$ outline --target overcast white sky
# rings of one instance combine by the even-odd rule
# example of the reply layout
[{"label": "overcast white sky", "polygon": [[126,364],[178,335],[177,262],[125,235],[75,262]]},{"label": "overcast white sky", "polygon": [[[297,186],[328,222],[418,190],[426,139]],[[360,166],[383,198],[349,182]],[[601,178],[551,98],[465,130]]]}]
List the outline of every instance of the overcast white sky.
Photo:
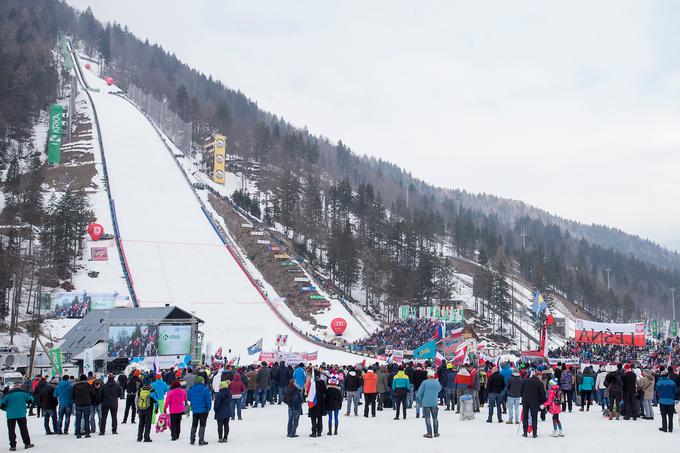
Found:
[{"label": "overcast white sky", "polygon": [[99,20],[123,23],[140,38],[156,42],[196,68],[245,93],[260,106],[316,133],[346,142],[355,151],[393,161],[430,183],[519,199],[575,220],[611,225],[680,248],[680,2],[674,1],[430,1],[256,1],[66,0],[81,10],[90,5]]}]

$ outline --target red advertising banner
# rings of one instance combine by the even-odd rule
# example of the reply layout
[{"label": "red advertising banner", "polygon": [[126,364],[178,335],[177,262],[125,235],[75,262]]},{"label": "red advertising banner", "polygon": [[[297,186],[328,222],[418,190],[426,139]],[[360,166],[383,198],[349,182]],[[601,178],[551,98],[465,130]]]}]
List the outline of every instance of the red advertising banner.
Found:
[{"label": "red advertising banner", "polygon": [[645,335],[645,328],[644,323],[604,323],[581,320],[576,320],[575,342],[582,343],[607,344],[640,347],[644,347],[646,342]]}]

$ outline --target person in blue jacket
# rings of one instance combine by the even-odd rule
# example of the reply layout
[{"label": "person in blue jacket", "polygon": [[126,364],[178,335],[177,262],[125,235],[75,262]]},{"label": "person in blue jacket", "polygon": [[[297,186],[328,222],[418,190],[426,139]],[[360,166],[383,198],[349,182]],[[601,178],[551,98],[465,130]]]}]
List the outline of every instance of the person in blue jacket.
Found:
[{"label": "person in blue jacket", "polygon": [[151,386],[155,394],[156,404],[154,412],[152,419],[152,423],[156,423],[156,416],[163,412],[165,396],[169,390],[168,384],[163,380],[161,375],[159,373],[155,378],[155,379]]},{"label": "person in blue jacket", "polygon": [[58,398],[59,407],[58,411],[57,432],[59,434],[68,434],[73,405],[72,390],[73,385],[69,380],[69,375],[64,375],[54,390],[54,396]]},{"label": "person in blue jacket", "polygon": [[218,442],[223,443],[227,442],[229,431],[229,424],[232,414],[232,396],[230,390],[228,389],[229,381],[222,381],[219,385],[219,390],[215,395],[214,407],[215,419],[217,421],[218,433]]},{"label": "person in blue jacket", "polygon": [[455,382],[457,373],[453,366],[453,363],[449,363],[446,365],[446,369],[444,377],[444,392],[446,404],[446,408],[445,411],[455,410],[456,398],[455,399],[456,391],[456,386]]},{"label": "person in blue jacket", "polygon": [[31,442],[28,429],[26,415],[27,403],[31,403],[35,400],[31,394],[21,389],[21,384],[17,383],[2,399],[0,403],[0,409],[6,411],[6,415],[10,447],[10,451],[16,451],[16,426],[19,426],[20,433],[26,449],[32,448],[34,446]]},{"label": "person in blue jacket", "polygon": [[675,408],[674,405],[677,393],[677,388],[675,382],[671,379],[669,379],[668,370],[662,370],[656,385],[656,389],[658,396],[658,400],[662,422],[662,426],[658,429],[663,432],[673,432],[673,416],[675,412]]},{"label": "person in blue jacket", "polygon": [[194,385],[187,391],[187,398],[191,404],[192,416],[192,424],[190,438],[190,443],[195,445],[197,427],[199,432],[199,445],[207,445],[208,442],[205,441],[205,432],[208,415],[211,409],[211,394],[202,376],[196,376]]},{"label": "person in blue jacket", "polygon": [[297,366],[295,370],[293,373],[293,377],[295,381],[295,385],[300,389],[303,389],[306,382],[307,374],[303,363],[299,363],[298,368]]},{"label": "person in blue jacket", "polygon": [[[425,418],[427,433],[423,436],[427,438],[439,437],[438,408],[438,396],[442,386],[436,378],[436,374],[434,370],[428,370],[427,375],[428,379],[422,382],[418,390],[418,399],[421,403],[424,418]],[[432,426],[430,420],[432,418]]]}]

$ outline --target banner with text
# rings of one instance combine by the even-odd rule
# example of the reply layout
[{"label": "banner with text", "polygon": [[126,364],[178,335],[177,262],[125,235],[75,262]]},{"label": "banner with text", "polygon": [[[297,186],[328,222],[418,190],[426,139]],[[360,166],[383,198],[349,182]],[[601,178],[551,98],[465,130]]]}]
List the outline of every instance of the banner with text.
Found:
[{"label": "banner with text", "polygon": [[454,323],[462,323],[464,320],[464,313],[463,309],[456,306],[438,306],[418,307],[406,305],[399,306],[399,318],[402,319],[417,318],[434,319]]},{"label": "banner with text", "polygon": [[575,342],[582,343],[607,344],[641,347],[645,347],[645,327],[644,323],[604,323],[576,319]]}]

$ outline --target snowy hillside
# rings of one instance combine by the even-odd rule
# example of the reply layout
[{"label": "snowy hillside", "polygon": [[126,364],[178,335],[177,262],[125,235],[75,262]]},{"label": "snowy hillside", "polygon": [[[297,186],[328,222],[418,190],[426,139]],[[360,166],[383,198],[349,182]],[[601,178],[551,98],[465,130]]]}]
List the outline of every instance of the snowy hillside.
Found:
[{"label": "snowy hillside", "polygon": [[296,330],[296,320],[287,318],[283,306],[270,305],[221,240],[180,168],[154,128],[136,107],[123,98],[110,93],[118,91],[117,87],[109,86],[91,72],[83,70],[88,85],[100,91],[90,93],[98,114],[116,218],[120,229],[120,240],[136,297],[140,306],[178,305],[205,321],[203,328],[207,340],[213,345],[231,349],[232,353],[247,357],[246,347],[263,337],[265,350],[272,350],[276,334],[288,334],[288,347],[294,351],[313,351],[319,349],[319,360],[350,362],[358,358],[338,350],[321,348]]}]

